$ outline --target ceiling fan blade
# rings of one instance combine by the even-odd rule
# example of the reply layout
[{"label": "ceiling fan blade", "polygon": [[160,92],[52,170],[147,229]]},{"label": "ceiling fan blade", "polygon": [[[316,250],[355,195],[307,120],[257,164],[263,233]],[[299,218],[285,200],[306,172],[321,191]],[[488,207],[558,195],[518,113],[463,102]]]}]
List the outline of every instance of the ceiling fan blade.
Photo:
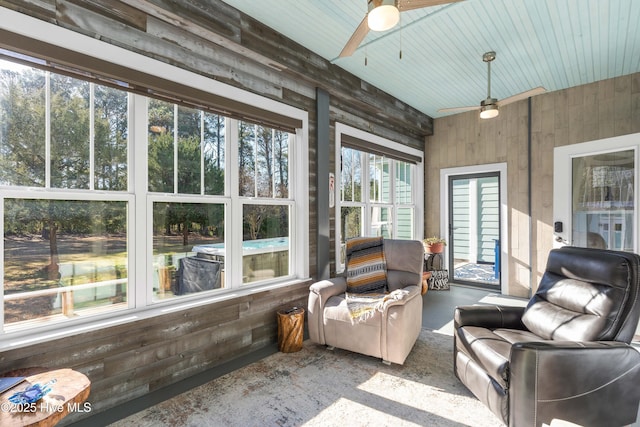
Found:
[{"label": "ceiling fan blade", "polygon": [[398,10],[403,11],[412,10],[422,8],[458,2],[464,0],[400,0],[398,3]]},{"label": "ceiling fan blade", "polygon": [[444,113],[463,112],[468,111],[477,110],[481,108],[480,106],[469,106],[465,107],[461,107],[445,108],[439,109],[436,111]]},{"label": "ceiling fan blade", "polygon": [[356,29],[351,37],[348,41],[339,55],[340,58],[345,57],[351,56],[355,51],[364,39],[369,32],[369,28],[367,22],[367,17],[366,14],[364,18]]},{"label": "ceiling fan blade", "polygon": [[544,87],[539,87],[532,89],[500,100],[496,103],[500,106],[528,98],[529,97],[537,95],[545,92],[546,91]]}]

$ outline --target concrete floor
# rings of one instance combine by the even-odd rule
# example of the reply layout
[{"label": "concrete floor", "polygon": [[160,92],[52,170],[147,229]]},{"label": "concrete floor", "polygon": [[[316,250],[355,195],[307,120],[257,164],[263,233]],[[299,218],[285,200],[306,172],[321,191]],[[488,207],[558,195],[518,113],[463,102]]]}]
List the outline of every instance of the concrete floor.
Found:
[{"label": "concrete floor", "polygon": [[453,334],[453,315],[455,307],[465,305],[488,304],[494,304],[520,306],[525,306],[528,300],[512,297],[503,296],[495,292],[472,287],[452,284],[449,291],[441,291],[429,290],[423,297],[423,318],[422,323],[424,328],[439,331],[451,335]]}]

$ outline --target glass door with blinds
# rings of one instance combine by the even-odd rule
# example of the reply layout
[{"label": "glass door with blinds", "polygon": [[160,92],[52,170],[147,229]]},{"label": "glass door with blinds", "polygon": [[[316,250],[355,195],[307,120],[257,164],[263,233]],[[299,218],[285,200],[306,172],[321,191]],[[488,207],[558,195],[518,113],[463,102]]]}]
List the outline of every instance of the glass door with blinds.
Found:
[{"label": "glass door with blinds", "polygon": [[566,245],[636,252],[637,246],[637,232],[636,185],[638,145],[640,134],[626,136],[556,148],[555,153],[554,188],[554,222],[553,227],[556,246]]},{"label": "glass door with blinds", "polygon": [[500,203],[500,175],[498,172],[449,176],[449,219],[448,246],[449,274],[452,282],[495,288],[500,287],[500,234],[501,226]]},{"label": "glass door with blinds", "polygon": [[572,193],[572,244],[576,246],[629,251],[633,251],[635,230],[634,217],[634,199],[635,151],[631,149],[621,151],[576,157],[572,159],[573,188]]}]

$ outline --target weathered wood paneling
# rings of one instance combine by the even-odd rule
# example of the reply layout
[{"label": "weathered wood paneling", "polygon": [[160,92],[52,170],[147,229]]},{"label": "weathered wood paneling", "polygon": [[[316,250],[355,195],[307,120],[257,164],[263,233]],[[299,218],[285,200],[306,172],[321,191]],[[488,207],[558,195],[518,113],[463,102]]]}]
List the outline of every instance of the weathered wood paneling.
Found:
[{"label": "weathered wood paneling", "polygon": [[74,4],[79,5],[82,10],[90,10],[95,12],[100,15],[103,15],[114,21],[120,22],[127,26],[133,27],[143,31],[147,30],[146,24],[147,20],[146,14],[117,0],[103,0],[98,3],[86,4],[81,0],[57,0],[56,4],[57,6],[56,10],[58,16],[63,17],[74,14],[72,8]]},{"label": "weathered wood paneling", "polygon": [[[85,373],[92,380],[92,390],[89,400],[92,404],[93,414],[153,391],[275,342],[277,334],[276,311],[281,308],[296,305],[306,306],[309,282],[289,287],[270,290],[156,317],[139,320],[134,322],[51,341],[41,345],[35,345],[3,352],[0,356],[0,372],[31,366],[45,366],[51,368],[71,367]],[[70,415],[64,422],[76,420],[83,415]]]},{"label": "weathered wood paneling", "polygon": [[0,6],[1,6],[18,11],[48,22],[55,23],[56,5],[56,0],[0,0]]},{"label": "weathered wood paneling", "polygon": [[[425,140],[425,235],[438,234],[440,221],[440,169],[454,167],[506,162],[508,170],[508,215],[509,239],[508,243],[509,295],[528,297],[532,272],[534,291],[544,270],[549,252],[553,246],[553,151],[555,147],[640,132],[640,73],[630,75],[532,97],[531,129],[532,143],[531,173],[533,178],[531,188],[531,218],[529,218],[528,187],[527,129],[528,123],[527,100],[502,107],[498,118],[485,121],[479,120],[477,111],[436,119],[434,135]],[[531,224],[531,240],[528,232]]]}]

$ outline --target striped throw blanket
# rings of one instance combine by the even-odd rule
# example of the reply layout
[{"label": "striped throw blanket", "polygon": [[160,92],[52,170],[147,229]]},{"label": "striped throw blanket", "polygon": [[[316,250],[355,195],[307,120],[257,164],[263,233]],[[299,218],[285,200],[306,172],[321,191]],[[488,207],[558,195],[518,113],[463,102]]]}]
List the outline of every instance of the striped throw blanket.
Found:
[{"label": "striped throw blanket", "polygon": [[382,237],[358,237],[347,240],[346,245],[346,252],[347,292],[352,293],[385,293],[387,290],[387,285],[386,262],[384,254],[383,241]]}]

